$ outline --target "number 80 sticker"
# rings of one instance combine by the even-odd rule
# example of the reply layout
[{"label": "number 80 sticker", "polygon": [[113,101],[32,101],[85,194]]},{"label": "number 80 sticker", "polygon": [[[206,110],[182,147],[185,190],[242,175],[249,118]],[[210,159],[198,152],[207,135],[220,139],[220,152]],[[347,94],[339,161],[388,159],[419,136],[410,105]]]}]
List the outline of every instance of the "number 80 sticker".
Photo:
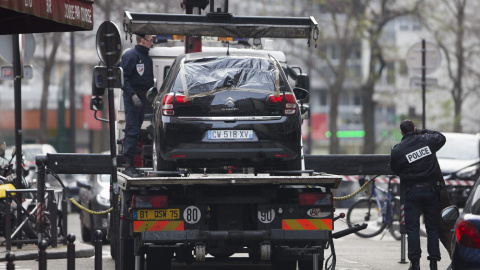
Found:
[{"label": "number 80 sticker", "polygon": [[194,224],[198,222],[200,220],[201,216],[201,214],[200,209],[194,206],[190,206],[186,208],[183,213],[183,217],[186,222],[190,224]]},{"label": "number 80 sticker", "polygon": [[260,222],[265,223],[271,223],[275,218],[275,210],[273,209],[269,209],[271,210],[259,210],[258,213],[258,218]]}]

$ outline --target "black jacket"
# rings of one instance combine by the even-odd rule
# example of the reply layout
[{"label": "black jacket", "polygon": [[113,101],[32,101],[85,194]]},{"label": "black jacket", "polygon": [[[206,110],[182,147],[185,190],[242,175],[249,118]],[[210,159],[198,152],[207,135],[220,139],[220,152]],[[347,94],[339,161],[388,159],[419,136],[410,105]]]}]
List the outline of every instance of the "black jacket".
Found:
[{"label": "black jacket", "polygon": [[124,87],[121,89],[127,94],[130,98],[134,93],[140,96],[145,96],[146,91],[154,85],[153,64],[152,58],[149,55],[149,49],[141,45],[135,45],[135,47],[125,52],[122,57],[120,66],[123,68],[124,80]]},{"label": "black jacket", "polygon": [[439,132],[425,129],[417,133],[413,132],[409,132],[404,135],[400,143],[394,146],[391,151],[391,158],[390,165],[393,172],[398,176],[399,176],[403,184],[407,186],[420,183],[426,183],[433,184],[442,176],[436,155],[436,152],[442,148],[446,141],[445,136]]}]

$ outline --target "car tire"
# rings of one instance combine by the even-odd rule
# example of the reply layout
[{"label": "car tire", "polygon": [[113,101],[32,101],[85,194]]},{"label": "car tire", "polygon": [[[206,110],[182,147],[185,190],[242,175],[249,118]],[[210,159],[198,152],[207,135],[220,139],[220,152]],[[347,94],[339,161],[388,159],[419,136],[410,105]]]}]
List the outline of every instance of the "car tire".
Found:
[{"label": "car tire", "polygon": [[135,269],[135,264],[134,247],[134,243],[133,239],[129,239],[121,238],[120,241],[121,242],[120,247],[120,258],[123,269]]},{"label": "car tire", "polygon": [[82,241],[86,243],[90,242],[92,239],[91,240],[91,235],[92,235],[90,230],[81,222],[81,233]]}]

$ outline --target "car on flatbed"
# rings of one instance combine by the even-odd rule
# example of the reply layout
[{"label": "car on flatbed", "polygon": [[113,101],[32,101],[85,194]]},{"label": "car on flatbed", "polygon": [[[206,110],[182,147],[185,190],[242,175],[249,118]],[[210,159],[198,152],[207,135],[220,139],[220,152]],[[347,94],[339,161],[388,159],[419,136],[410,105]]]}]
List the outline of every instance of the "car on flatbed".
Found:
[{"label": "car on flatbed", "polygon": [[259,171],[278,170],[302,170],[301,141],[302,107],[301,101],[308,97],[307,90],[300,88],[291,88],[282,66],[275,57],[267,52],[252,50],[248,52],[209,52],[185,54],[178,56],[172,65],[153,103],[153,168],[159,171],[173,171],[179,168],[208,168],[225,166],[252,167]]}]

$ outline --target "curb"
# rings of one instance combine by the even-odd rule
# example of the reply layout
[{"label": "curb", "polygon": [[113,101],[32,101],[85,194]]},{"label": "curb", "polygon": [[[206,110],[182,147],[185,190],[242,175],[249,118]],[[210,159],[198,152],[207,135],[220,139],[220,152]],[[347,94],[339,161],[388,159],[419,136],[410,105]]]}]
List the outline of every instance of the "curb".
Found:
[{"label": "curb", "polygon": [[[13,252],[15,255],[15,261],[22,260],[34,260],[38,259],[38,250],[37,245],[27,245],[22,247],[24,249],[12,249],[11,251],[7,251],[2,249],[0,252],[0,261],[6,261],[6,256],[9,252]],[[75,258],[80,258],[91,257],[95,254],[93,246],[88,244],[80,243],[75,243]],[[62,259],[67,258],[67,245],[62,245],[55,248],[49,247],[46,251],[47,255],[47,259]]]}]

